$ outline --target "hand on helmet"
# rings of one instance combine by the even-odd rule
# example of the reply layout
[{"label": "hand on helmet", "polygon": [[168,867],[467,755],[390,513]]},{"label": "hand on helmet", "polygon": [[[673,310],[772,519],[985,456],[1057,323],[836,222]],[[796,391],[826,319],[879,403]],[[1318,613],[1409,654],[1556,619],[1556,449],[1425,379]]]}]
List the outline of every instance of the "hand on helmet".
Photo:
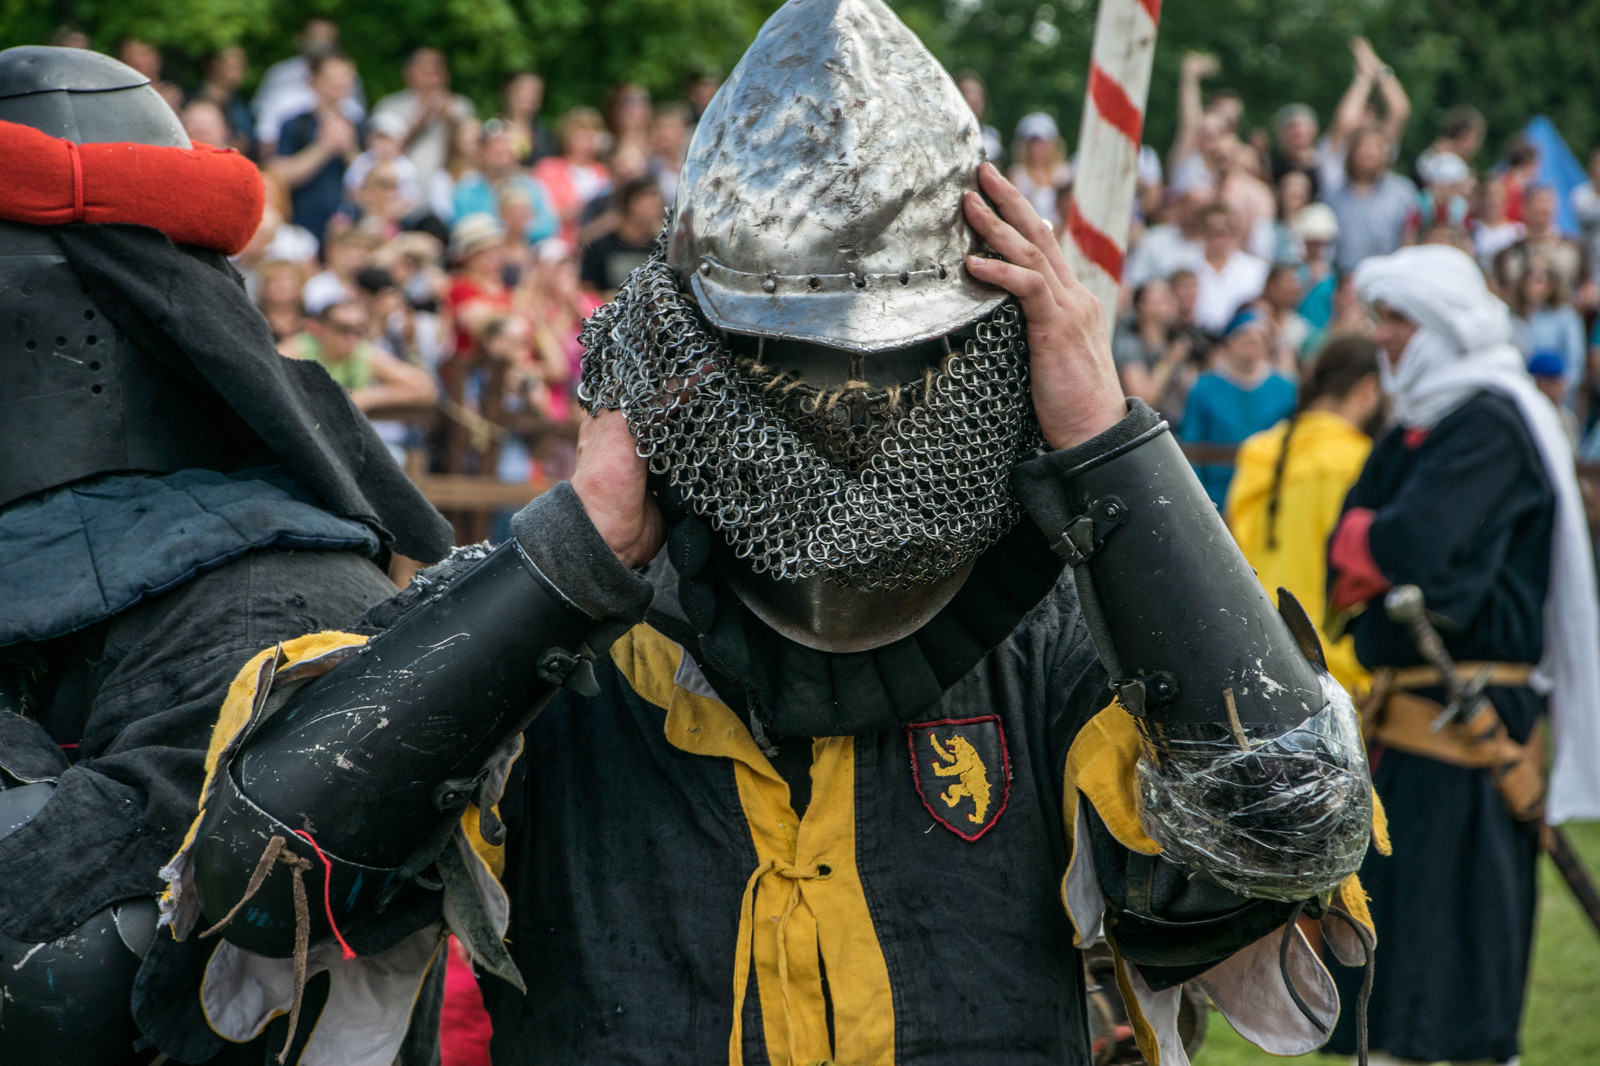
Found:
[{"label": "hand on helmet", "polygon": [[604,410],[595,417],[584,419],[579,431],[576,469],[570,482],[592,523],[622,563],[631,569],[646,564],[657,554],[664,540],[665,526],[658,505],[646,486],[647,461],[638,455],[636,442],[622,413],[615,410]]},{"label": "hand on helmet", "polygon": [[980,167],[980,185],[994,207],[975,191],[965,194],[967,220],[1003,260],[969,255],[967,265],[974,278],[1006,289],[1018,298],[1026,319],[1035,412],[1048,445],[1058,450],[1084,443],[1117,423],[1127,411],[1111,354],[1108,325],[1098,300],[1075,278],[1053,233],[1027,200],[991,163]]}]

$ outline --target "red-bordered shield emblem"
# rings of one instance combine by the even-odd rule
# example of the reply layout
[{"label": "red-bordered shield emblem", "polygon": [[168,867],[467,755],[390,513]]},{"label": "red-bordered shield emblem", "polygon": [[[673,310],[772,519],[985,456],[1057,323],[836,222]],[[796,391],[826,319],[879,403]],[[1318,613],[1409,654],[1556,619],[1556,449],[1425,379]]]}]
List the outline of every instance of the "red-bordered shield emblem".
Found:
[{"label": "red-bordered shield emblem", "polygon": [[997,715],[960,719],[945,719],[906,726],[914,779],[923,804],[936,821],[966,841],[976,841],[996,825],[1009,800],[1010,776],[1009,760],[1002,723]]}]

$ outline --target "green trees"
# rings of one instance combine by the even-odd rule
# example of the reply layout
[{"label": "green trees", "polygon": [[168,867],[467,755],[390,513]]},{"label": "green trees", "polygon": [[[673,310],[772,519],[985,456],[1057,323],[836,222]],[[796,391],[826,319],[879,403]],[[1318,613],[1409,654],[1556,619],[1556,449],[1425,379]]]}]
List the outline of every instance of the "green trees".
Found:
[{"label": "green trees", "polygon": [[[223,44],[242,43],[259,69],[291,52],[294,31],[313,11],[335,17],[373,95],[398,87],[401,56],[417,43],[433,43],[449,53],[459,88],[491,107],[501,75],[533,64],[547,75],[551,108],[599,102],[608,86],[624,78],[639,81],[663,98],[677,96],[689,71],[730,69],[776,0],[250,0],[0,0],[0,46],[45,41],[56,26],[70,22],[90,32],[97,47],[111,51],[122,34],[145,36],[168,52],[168,76],[189,84],[199,55]],[[1442,112],[1457,103],[1474,103],[1489,117],[1491,149],[1535,113],[1548,113],[1579,152],[1600,140],[1600,5],[1586,0],[1166,0],[1146,137],[1163,150],[1172,135],[1178,62],[1187,48],[1215,51],[1224,71],[1213,83],[1242,93],[1251,124],[1268,124],[1277,105],[1296,100],[1311,103],[1326,119],[1351,76],[1347,37],[1364,33],[1396,69],[1416,105],[1406,148],[1421,148]],[[1040,107],[1055,113],[1070,139],[1080,118],[1095,0],[888,0],[951,69],[970,66],[986,77],[994,104],[990,121],[1007,134],[1021,113]]]},{"label": "green trees", "polygon": [[310,14],[326,15],[340,22],[344,46],[356,60],[371,96],[399,88],[401,60],[411,48],[425,43],[449,54],[457,88],[491,108],[503,75],[533,66],[547,75],[550,105],[557,110],[576,103],[597,104],[612,83],[631,78],[668,97],[675,96],[689,71],[730,69],[776,3],[763,0],[313,0],[0,0],[0,47],[46,42],[54,29],[66,23],[88,31],[96,48],[113,53],[121,37],[135,35],[161,46],[167,58],[164,75],[186,87],[198,78],[199,60],[208,52],[228,44],[242,44],[253,60],[252,84],[267,64],[293,54],[295,33]]},{"label": "green trees", "polygon": [[[1178,66],[1186,49],[1215,52],[1223,70],[1208,86],[1236,88],[1246,102],[1246,125],[1269,125],[1276,108],[1293,100],[1311,104],[1326,122],[1352,75],[1348,37],[1365,34],[1397,73],[1415,105],[1404,148],[1409,155],[1431,141],[1438,118],[1453,105],[1474,104],[1490,121],[1487,158],[1534,114],[1548,114],[1577,152],[1600,142],[1600,6],[1586,0],[1168,0],[1163,6],[1145,140],[1164,152],[1175,129]],[[1095,3],[1089,0],[900,0],[894,5],[950,67],[973,66],[989,80],[995,113],[990,120],[1006,134],[1018,116],[1037,106],[1055,112],[1065,131],[1074,130],[1080,117]]]}]

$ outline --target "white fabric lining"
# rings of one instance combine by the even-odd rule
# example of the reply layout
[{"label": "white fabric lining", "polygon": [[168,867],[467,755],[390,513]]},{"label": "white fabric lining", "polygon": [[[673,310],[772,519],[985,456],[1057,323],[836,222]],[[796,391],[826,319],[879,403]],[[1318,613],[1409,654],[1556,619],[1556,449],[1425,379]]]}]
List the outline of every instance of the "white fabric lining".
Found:
[{"label": "white fabric lining", "polygon": [[1324,1027],[1319,1030],[1300,1010],[1290,996],[1280,971],[1279,952],[1284,930],[1276,930],[1207,971],[1198,979],[1219,1009],[1239,1034],[1267,1053],[1278,1056],[1301,1056],[1323,1046],[1340,1011],[1340,998],[1331,976],[1298,927],[1291,930],[1287,969],[1295,987]]},{"label": "white fabric lining", "polygon": [[[300,1017],[300,1025],[313,1027],[298,1066],[390,1066],[403,1043],[420,986],[443,940],[439,922],[410,935],[384,954],[344,960],[337,942],[317,946],[308,955],[307,977],[325,971],[331,974],[328,999],[319,1018]],[[288,1011],[293,999],[294,960],[263,957],[223,941],[208,962],[200,991],[201,1005],[210,1028],[229,1042],[246,1042],[257,1037],[273,1018]]]}]

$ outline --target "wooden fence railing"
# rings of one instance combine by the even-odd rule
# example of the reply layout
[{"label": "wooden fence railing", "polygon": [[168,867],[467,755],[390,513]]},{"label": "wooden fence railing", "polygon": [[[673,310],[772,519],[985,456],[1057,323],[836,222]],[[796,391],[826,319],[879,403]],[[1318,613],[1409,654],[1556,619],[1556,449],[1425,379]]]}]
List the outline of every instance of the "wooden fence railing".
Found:
[{"label": "wooden fence railing", "polygon": [[[409,453],[405,471],[432,505],[455,521],[459,542],[474,540],[493,514],[520,509],[554,485],[548,478],[524,482],[506,482],[492,476],[458,473],[429,473],[425,456],[421,449]],[[1236,461],[1238,446],[1203,443],[1180,443],[1183,452],[1192,462],[1202,465],[1231,465]],[[573,432],[570,426],[553,426],[525,420],[509,428],[530,441],[548,433],[570,438]],[[429,428],[440,415],[435,409],[373,412],[375,418],[396,418]],[[1578,478],[1600,488],[1600,462],[1577,463]],[[398,558],[390,573],[402,585],[416,569],[413,562]],[[464,516],[479,516],[476,520],[462,521]]]}]

